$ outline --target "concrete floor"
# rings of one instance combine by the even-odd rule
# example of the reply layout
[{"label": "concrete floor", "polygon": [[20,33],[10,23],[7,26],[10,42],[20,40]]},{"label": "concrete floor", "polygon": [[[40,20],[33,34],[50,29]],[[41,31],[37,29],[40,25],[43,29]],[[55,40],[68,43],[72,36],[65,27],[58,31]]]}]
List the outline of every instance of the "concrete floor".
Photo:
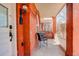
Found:
[{"label": "concrete floor", "polygon": [[57,42],[52,39],[50,39],[46,42],[48,42],[48,46],[40,48],[39,48],[31,55],[34,56],[64,56],[65,54],[59,47],[57,43],[55,43]]}]

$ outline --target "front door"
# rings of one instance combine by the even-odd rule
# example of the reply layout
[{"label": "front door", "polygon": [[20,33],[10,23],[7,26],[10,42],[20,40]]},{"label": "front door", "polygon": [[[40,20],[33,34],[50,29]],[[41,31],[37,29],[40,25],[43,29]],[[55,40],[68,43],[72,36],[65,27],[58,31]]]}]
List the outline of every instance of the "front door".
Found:
[{"label": "front door", "polygon": [[[12,53],[13,49],[12,51],[13,47],[12,44],[13,44],[12,40],[13,42],[13,30],[12,32],[13,28],[12,25],[13,27],[13,22],[12,24],[13,20],[11,15],[12,13],[11,9],[12,10],[13,10],[10,4],[0,4],[0,56],[11,56],[13,52]],[[16,16],[16,15],[15,14],[15,16]]]}]

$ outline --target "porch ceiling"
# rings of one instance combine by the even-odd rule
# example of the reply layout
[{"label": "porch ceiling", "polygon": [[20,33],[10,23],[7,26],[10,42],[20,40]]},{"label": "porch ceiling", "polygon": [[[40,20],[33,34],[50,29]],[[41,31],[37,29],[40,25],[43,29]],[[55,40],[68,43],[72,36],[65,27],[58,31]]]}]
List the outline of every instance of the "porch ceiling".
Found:
[{"label": "porch ceiling", "polygon": [[40,13],[41,18],[45,18],[44,17],[48,18],[54,16],[58,15],[57,14],[61,9],[64,5],[64,3],[36,3],[36,6]]}]

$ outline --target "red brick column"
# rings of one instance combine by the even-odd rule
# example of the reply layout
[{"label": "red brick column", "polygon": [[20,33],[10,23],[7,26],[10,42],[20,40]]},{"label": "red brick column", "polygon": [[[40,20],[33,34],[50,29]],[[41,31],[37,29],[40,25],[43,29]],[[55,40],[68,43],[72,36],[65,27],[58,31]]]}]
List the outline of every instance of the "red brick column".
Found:
[{"label": "red brick column", "polygon": [[56,17],[52,17],[53,21],[53,32],[55,35],[56,31]]},{"label": "red brick column", "polygon": [[73,54],[73,4],[72,3],[68,3],[67,5],[66,3],[67,10],[67,14],[66,27],[66,36],[67,34],[66,39],[66,55],[68,56],[72,56]]}]

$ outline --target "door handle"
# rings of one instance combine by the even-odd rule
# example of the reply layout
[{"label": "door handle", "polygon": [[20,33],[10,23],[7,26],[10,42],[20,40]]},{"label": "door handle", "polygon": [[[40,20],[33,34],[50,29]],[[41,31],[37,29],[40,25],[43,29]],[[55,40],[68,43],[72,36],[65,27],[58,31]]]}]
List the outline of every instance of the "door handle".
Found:
[{"label": "door handle", "polygon": [[10,41],[12,41],[13,36],[11,30],[10,33],[9,31]]},{"label": "door handle", "polygon": [[9,31],[10,42],[11,42],[13,37],[12,30],[12,25],[9,26],[10,32]]}]

